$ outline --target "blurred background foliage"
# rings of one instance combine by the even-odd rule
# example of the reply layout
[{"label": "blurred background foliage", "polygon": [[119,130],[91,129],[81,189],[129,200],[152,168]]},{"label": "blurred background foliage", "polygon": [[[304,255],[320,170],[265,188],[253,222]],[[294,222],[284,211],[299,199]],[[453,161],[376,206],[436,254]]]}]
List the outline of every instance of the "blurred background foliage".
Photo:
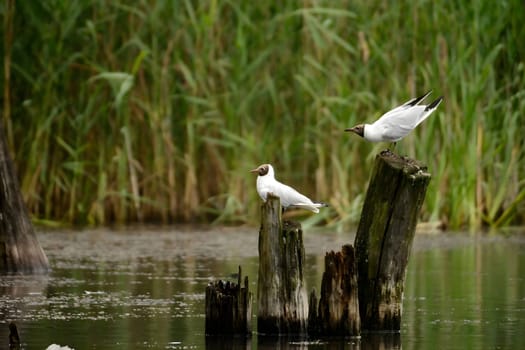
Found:
[{"label": "blurred background foliage", "polygon": [[359,122],[374,120],[387,110],[433,88],[431,99],[444,94],[444,102],[435,114],[396,147],[396,151],[426,163],[433,176],[422,213],[422,221],[442,222],[453,228],[523,224],[525,217],[524,135],[525,95],[525,6],[522,0],[498,1],[381,1],[347,0],[257,1],[211,0],[23,1],[5,0],[0,5],[2,19],[2,122],[18,171],[25,200],[36,221],[48,223],[97,224],[137,222],[259,223],[259,201],[255,189],[255,178],[247,171],[262,163],[273,163],[279,180],[291,184],[310,197],[330,203],[330,209],[304,220],[306,224],[321,224],[342,229],[357,223],[375,154],[389,145],[368,143],[342,130]]}]

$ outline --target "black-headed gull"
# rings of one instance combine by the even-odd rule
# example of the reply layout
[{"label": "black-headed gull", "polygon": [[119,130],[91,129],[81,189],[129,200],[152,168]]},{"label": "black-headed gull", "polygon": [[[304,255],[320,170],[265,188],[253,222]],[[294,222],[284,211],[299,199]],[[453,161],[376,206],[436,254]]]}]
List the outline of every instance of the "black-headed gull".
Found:
[{"label": "black-headed gull", "polygon": [[419,105],[419,103],[429,95],[433,91],[430,91],[421,96],[410,100],[404,104],[393,109],[384,114],[376,121],[372,124],[360,124],[353,127],[345,129],[345,131],[353,132],[371,142],[391,142],[395,143],[403,138],[434,112],[443,99],[442,96],[438,98],[428,105]]},{"label": "black-headed gull", "polygon": [[279,197],[283,209],[290,208],[301,208],[309,210],[315,213],[319,212],[318,208],[328,206],[324,203],[316,203],[314,202],[291,187],[284,184],[276,180],[273,167],[269,164],[263,164],[258,167],[250,171],[258,174],[256,185],[257,191],[262,200],[266,202],[267,194],[270,193]]}]

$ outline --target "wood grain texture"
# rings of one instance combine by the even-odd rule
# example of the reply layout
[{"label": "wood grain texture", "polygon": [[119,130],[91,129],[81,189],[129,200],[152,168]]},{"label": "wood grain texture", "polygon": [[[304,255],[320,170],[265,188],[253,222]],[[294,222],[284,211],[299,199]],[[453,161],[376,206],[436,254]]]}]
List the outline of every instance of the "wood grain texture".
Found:
[{"label": "wood grain texture", "polygon": [[308,306],[308,298],[303,278],[303,268],[305,257],[301,225],[297,223],[287,222],[282,222],[280,199],[269,194],[266,202],[262,204],[261,213],[261,226],[259,234],[259,255],[257,332],[263,334],[306,334],[307,330]]},{"label": "wood grain texture", "polygon": [[205,297],[205,335],[251,335],[252,298],[252,294],[249,290],[248,276],[244,277],[244,284],[241,286],[242,276],[242,271],[239,265],[237,284],[233,282],[219,280],[208,284]]},{"label": "wood grain texture", "polygon": [[354,250],[351,245],[345,245],[340,252],[327,252],[325,258],[325,271],[323,274],[319,304],[317,306],[317,300],[314,290],[310,296],[309,334],[316,334],[326,336],[360,336],[360,322],[357,277],[357,267]]},{"label": "wood grain texture", "polygon": [[363,330],[382,331],[400,331],[403,293],[406,269],[420,209],[424,200],[427,187],[431,177],[425,166],[413,160],[395,155],[388,150],[377,155],[355,240],[356,255],[358,268],[359,301],[362,326]]}]

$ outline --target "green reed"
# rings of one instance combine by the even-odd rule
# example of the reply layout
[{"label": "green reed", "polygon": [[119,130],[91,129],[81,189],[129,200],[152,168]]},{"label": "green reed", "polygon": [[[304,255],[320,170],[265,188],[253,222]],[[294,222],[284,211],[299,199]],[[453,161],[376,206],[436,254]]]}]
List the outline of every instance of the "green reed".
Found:
[{"label": "green reed", "polygon": [[0,6],[4,22],[13,21],[12,33],[3,26],[4,58],[10,53],[11,82],[0,76],[11,96],[5,122],[13,135],[11,143],[27,205],[36,219],[68,223],[95,224],[142,221],[179,222],[258,223],[259,205],[251,169],[264,162],[273,163],[279,179],[332,206],[318,215],[307,218],[306,224],[325,224],[343,229],[357,222],[375,153],[389,145],[372,145],[342,130],[359,122],[371,121],[390,108],[430,89],[446,98],[436,113],[411,135],[397,145],[397,150],[427,164],[433,176],[422,214],[422,220],[445,221],[453,228],[523,224],[525,196],[523,144],[525,101],[523,30],[524,6],[520,1],[463,3],[420,1],[295,1],[277,2],[215,1],[88,1],[70,2],[57,0],[41,2],[16,2],[14,14],[8,11],[8,1]]}]

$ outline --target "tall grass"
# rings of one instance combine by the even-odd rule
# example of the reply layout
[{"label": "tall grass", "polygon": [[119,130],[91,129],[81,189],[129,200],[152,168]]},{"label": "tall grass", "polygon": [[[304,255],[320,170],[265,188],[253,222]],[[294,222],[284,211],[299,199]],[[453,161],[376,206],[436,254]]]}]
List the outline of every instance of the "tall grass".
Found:
[{"label": "tall grass", "polygon": [[446,102],[418,130],[399,144],[397,150],[426,163],[433,176],[421,219],[446,221],[452,228],[522,224],[525,218],[524,149],[523,145],[525,101],[524,65],[525,9],[522,1],[482,1],[467,3],[419,1],[272,1],[96,1],[72,2],[55,0],[42,2],[16,2],[14,13],[9,12],[8,1],[0,5],[5,24],[12,20],[13,30],[3,25],[3,52],[11,77],[2,72],[3,89],[10,94],[6,130],[12,130],[12,145],[26,201],[36,219],[91,224],[135,221],[257,223],[259,203],[249,169],[267,161],[274,164],[278,177],[314,198],[331,203],[331,208],[307,220],[343,228],[357,222],[375,152],[387,146],[370,144],[341,130],[357,123],[376,119],[381,113],[432,87],[435,97],[443,93]]}]

